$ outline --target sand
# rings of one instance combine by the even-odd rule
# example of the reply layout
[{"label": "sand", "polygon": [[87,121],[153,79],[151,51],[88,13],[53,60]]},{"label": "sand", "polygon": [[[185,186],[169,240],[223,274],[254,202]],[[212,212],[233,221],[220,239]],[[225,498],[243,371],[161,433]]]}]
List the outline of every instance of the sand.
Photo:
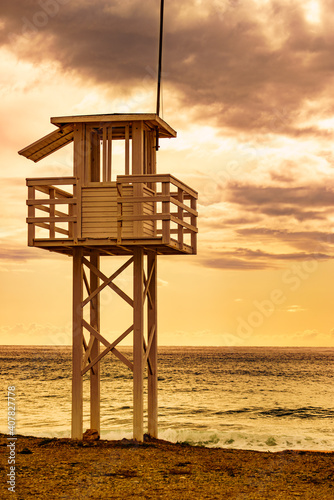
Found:
[{"label": "sand", "polygon": [[145,442],[140,444],[130,440],[114,441],[103,440],[91,442],[16,436],[15,447],[15,493],[9,492],[6,475],[9,471],[9,436],[0,433],[0,466],[2,479],[0,498],[31,499],[168,499],[172,500],[231,499],[323,499],[334,499],[334,466],[332,453],[303,451],[263,452],[191,446],[146,438]]}]

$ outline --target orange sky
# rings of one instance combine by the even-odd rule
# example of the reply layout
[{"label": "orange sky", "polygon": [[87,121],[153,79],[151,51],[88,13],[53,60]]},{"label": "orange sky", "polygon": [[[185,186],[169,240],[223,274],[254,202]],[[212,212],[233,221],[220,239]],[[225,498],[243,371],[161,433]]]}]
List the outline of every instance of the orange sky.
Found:
[{"label": "orange sky", "polygon": [[[333,346],[334,334],[332,277],[334,273],[332,228],[334,191],[333,184],[334,169],[333,140],[334,10],[332,1],[244,0],[170,0],[166,2],[163,90],[163,117],[178,133],[178,139],[162,140],[158,159],[158,172],[174,174],[199,191],[199,248],[197,257],[160,257],[159,262],[159,332],[161,345],[260,345]],[[27,0],[2,0],[0,8],[0,145],[1,206],[0,247],[1,311],[0,342],[4,344],[70,344],[71,318],[71,259],[26,247],[26,177],[71,175],[72,150],[69,146],[36,164],[18,156],[17,151],[53,130],[49,117],[63,115],[154,111],[159,7],[159,0],[143,2],[136,0],[111,1]],[[122,321],[119,306],[111,295],[102,300],[104,332],[118,332]],[[125,276],[123,286],[130,286]]]}]

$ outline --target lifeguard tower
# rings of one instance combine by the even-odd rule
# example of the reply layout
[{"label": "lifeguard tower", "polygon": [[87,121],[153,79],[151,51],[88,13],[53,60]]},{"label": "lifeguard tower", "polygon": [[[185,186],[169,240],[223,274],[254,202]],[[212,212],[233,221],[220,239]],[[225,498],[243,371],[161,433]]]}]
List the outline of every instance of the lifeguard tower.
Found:
[{"label": "lifeguard tower", "polygon": [[[83,375],[90,371],[90,427],[100,431],[100,362],[107,353],[115,354],[133,373],[133,439],[143,441],[143,385],[145,367],[148,374],[148,432],[153,438],[158,436],[157,362],[157,255],[196,254],[197,224],[197,192],[170,174],[157,174],[156,169],[156,154],[160,138],[176,138],[176,132],[156,114],[108,114],[104,115],[71,116],[50,118],[57,129],[18,153],[37,162],[70,143],[74,143],[73,177],[27,178],[28,194],[28,245],[46,250],[73,256],[73,340],[72,405],[72,439],[83,439]],[[108,340],[100,330],[100,292],[107,286],[130,305],[133,311],[129,327],[116,338]],[[113,282],[128,267],[133,266],[133,296],[129,295]],[[116,141],[124,147],[124,175],[115,175],[113,169],[113,147]],[[124,263],[109,277],[101,271],[101,259],[124,255]],[[118,344],[133,333],[133,355],[131,360],[119,351]],[[90,310],[84,317],[85,308]]]}]

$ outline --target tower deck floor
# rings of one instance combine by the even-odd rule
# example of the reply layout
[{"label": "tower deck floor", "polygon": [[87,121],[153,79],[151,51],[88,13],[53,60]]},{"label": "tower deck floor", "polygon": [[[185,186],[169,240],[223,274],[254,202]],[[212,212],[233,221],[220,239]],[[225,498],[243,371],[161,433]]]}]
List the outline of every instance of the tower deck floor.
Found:
[{"label": "tower deck floor", "polygon": [[181,249],[179,243],[175,240],[170,240],[169,244],[163,244],[162,237],[149,239],[142,238],[130,239],[122,239],[122,243],[118,244],[116,239],[110,239],[82,238],[77,241],[71,240],[67,238],[61,239],[60,238],[52,239],[48,238],[44,239],[35,239],[32,246],[67,255],[73,255],[73,248],[78,247],[84,248],[84,252],[88,255],[92,249],[97,250],[108,255],[128,255],[132,253],[134,248],[139,246],[144,248],[145,253],[148,251],[154,251],[159,255],[185,255],[194,254],[192,247],[184,243]]}]

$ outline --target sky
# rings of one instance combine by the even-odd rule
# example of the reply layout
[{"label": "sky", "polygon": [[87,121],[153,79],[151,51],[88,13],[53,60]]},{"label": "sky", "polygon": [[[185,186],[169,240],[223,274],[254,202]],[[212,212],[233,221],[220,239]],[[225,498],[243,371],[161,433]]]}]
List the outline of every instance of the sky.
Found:
[{"label": "sky", "polygon": [[[174,174],[199,192],[198,256],[159,256],[159,345],[263,346],[334,346],[333,300],[334,240],[332,232],[334,200],[334,96],[332,91],[334,76],[334,0],[165,0],[162,116],[178,133],[178,138],[162,140],[158,158],[158,172]],[[72,175],[72,146],[68,146],[36,164],[18,155],[17,151],[54,130],[49,117],[81,114],[155,112],[159,14],[160,0],[38,0],[2,0],[0,7],[0,293],[1,303],[0,344],[71,344],[71,258],[27,247],[25,177]],[[102,299],[102,324],[104,336],[119,334],[129,310],[110,295]],[[122,277],[124,288],[130,287],[130,276]],[[108,259],[107,268],[117,265],[117,259]]]}]

